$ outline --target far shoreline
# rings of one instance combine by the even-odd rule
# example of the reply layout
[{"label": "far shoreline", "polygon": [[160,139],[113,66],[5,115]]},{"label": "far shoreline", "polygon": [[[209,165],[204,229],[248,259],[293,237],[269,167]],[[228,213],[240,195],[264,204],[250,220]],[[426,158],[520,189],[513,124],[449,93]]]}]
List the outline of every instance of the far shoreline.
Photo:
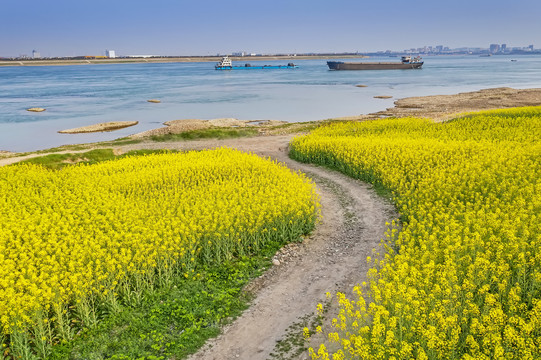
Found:
[{"label": "far shoreline", "polygon": [[[113,58],[104,59],[100,58],[76,59],[50,59],[0,60],[0,67],[4,66],[8,67],[13,66],[54,66],[77,65],[129,64],[154,63],[182,63],[205,62],[217,62],[223,57],[219,56],[194,56],[190,57],[155,57]],[[334,59],[338,58],[342,59],[357,59],[368,58],[368,56],[360,55],[301,55],[297,56],[291,55],[278,55],[276,56],[230,56],[231,60],[240,62],[253,61],[290,60],[311,60]]]}]

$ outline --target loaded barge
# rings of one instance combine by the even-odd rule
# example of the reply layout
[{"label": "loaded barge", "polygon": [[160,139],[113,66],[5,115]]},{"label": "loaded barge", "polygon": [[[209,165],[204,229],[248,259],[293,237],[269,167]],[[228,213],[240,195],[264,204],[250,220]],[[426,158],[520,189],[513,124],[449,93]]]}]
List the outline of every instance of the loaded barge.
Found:
[{"label": "loaded barge", "polygon": [[215,70],[241,70],[264,69],[294,69],[299,67],[291,62],[286,65],[272,65],[254,66],[248,63],[243,66],[233,66],[231,60],[228,56],[224,56],[215,66]]},{"label": "loaded barge", "polygon": [[350,62],[328,61],[327,64],[330,70],[373,70],[396,69],[416,69],[421,68],[424,62],[422,61],[421,57],[418,56],[412,59],[410,56],[402,56],[401,62]]}]

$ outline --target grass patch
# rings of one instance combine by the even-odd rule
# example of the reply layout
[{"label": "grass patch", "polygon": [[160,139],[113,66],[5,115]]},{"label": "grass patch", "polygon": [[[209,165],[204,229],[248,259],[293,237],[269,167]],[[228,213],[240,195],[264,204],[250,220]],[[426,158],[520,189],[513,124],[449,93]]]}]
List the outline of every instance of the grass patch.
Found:
[{"label": "grass patch", "polygon": [[237,317],[247,306],[252,296],[241,290],[252,279],[260,275],[271,263],[272,256],[284,244],[275,242],[268,244],[260,255],[238,259],[201,270],[201,278],[197,280],[187,280],[180,276],[172,279],[169,285],[144,294],[142,301],[138,304],[123,304],[117,314],[105,314],[96,328],[82,331],[75,340],[54,346],[50,359],[58,360],[71,359],[182,359],[195,352],[209,339],[218,335],[222,326]]},{"label": "grass patch", "polygon": [[115,158],[115,156],[112,149],[97,149],[86,152],[77,153],[51,154],[33,158],[19,162],[18,164],[34,164],[43,166],[50,169],[58,170],[68,165],[81,162],[88,163],[95,163],[101,161],[109,160]]},{"label": "grass patch", "polygon": [[317,121],[294,123],[288,123],[274,126],[266,128],[264,128],[266,133],[271,134],[289,134],[304,133],[309,132],[329,123],[332,120],[327,120],[323,121]]},{"label": "grass patch", "polygon": [[258,130],[251,128],[212,128],[210,129],[205,129],[188,131],[176,134],[168,134],[151,136],[150,139],[156,142],[164,142],[182,140],[192,140],[213,138],[220,139],[237,138],[241,137],[254,136],[258,134]]},{"label": "grass patch", "polygon": [[120,138],[115,140],[97,143],[96,145],[105,146],[113,146],[128,145],[141,143],[144,140],[140,139],[134,139],[127,137],[123,137],[125,138]]},{"label": "grass patch", "polygon": [[54,170],[59,170],[66,166],[72,165],[78,163],[94,164],[99,162],[129,156],[144,155],[156,153],[170,152],[172,150],[134,150],[121,155],[115,155],[112,149],[97,149],[86,152],[58,154],[51,154],[22,161],[16,164],[36,164]]},{"label": "grass patch", "polygon": [[135,144],[140,143],[144,140],[138,139],[132,139],[128,137],[125,137],[114,140],[94,143],[90,143],[71,145],[64,145],[57,147],[46,149],[29,152],[17,153],[13,156],[19,157],[34,154],[54,153],[66,151],[80,151],[88,149],[93,147],[102,146],[104,147],[109,146],[117,146]]}]

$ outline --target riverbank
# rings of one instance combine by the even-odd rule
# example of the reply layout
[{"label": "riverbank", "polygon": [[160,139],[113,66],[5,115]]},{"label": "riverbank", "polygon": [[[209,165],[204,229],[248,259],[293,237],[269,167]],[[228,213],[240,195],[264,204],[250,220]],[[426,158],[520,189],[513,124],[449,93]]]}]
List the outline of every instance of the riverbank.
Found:
[{"label": "riverbank", "polygon": [[394,106],[385,110],[364,115],[337,118],[340,120],[355,120],[372,119],[390,117],[421,117],[430,118],[436,121],[444,121],[453,118],[460,114],[483,110],[500,109],[529,106],[537,106],[541,105],[541,88],[521,89],[515,89],[507,87],[484,89],[477,91],[460,93],[451,95],[437,95],[401,98],[395,101]]},{"label": "riverbank", "polygon": [[[112,64],[147,63],[178,63],[201,62],[217,62],[222,58],[219,56],[205,56],[203,57],[159,57],[137,58],[119,58],[95,59],[91,58],[85,59],[39,59],[17,60],[0,60],[0,66],[50,66],[73,65],[89,65]],[[367,58],[367,56],[357,55],[331,55],[327,56],[317,55],[287,56],[258,56],[230,57],[232,61],[246,62],[257,61],[286,60],[312,60],[323,59],[346,58],[358,59]]]},{"label": "riverbank", "polygon": [[[394,102],[394,107],[382,111],[364,115],[335,118],[327,120],[341,120],[358,121],[389,117],[406,117],[410,116],[431,118],[437,121],[443,121],[455,117],[459,114],[481,110],[498,109],[525,106],[534,106],[541,105],[541,88],[523,89],[515,89],[503,87],[449,95],[438,95],[418,97],[411,97],[399,99]],[[155,142],[157,146],[169,147],[171,142],[166,143],[155,140],[166,135],[175,135],[196,130],[203,130],[211,128],[229,128],[234,129],[248,127],[255,130],[256,137],[280,136],[308,131],[325,122],[318,121],[291,123],[276,121],[242,121],[234,119],[217,119],[211,120],[189,119],[182,119],[165,122],[165,126],[129,136],[126,141],[131,142],[136,141],[143,143],[134,146],[144,146],[141,144]],[[0,166],[12,163],[47,152],[44,150],[25,155],[0,149]],[[115,141],[99,142],[79,145],[68,145],[59,147],[49,152],[59,152],[76,148],[88,149],[115,146]],[[262,138],[258,141],[265,143],[266,139]],[[186,141],[180,138],[174,142]]]}]

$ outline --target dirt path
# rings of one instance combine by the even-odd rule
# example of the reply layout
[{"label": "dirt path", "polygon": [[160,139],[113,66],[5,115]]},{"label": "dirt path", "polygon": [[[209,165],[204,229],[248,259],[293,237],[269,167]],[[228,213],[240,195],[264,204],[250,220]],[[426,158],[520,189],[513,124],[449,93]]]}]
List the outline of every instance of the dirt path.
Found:
[{"label": "dirt path", "polygon": [[[284,163],[292,169],[304,172],[316,182],[321,198],[323,217],[315,232],[301,244],[289,246],[274,258],[280,262],[251,284],[251,289],[256,295],[251,307],[239,318],[226,328],[221,336],[209,342],[201,351],[189,359],[217,359],[268,359],[278,342],[285,339],[288,328],[298,322],[308,314],[314,314],[317,303],[325,301],[325,291],[351,293],[353,285],[365,281],[368,268],[365,260],[378,245],[385,232],[385,223],[394,217],[393,207],[377,196],[369,186],[338,173],[320,167],[302,164],[287,158],[287,147],[291,136],[269,136],[218,141],[198,141],[171,143],[145,143],[126,146],[116,149],[117,153],[142,148],[202,149],[226,146],[272,158]],[[291,359],[306,359],[306,353],[294,356],[283,351],[278,358]]]}]

